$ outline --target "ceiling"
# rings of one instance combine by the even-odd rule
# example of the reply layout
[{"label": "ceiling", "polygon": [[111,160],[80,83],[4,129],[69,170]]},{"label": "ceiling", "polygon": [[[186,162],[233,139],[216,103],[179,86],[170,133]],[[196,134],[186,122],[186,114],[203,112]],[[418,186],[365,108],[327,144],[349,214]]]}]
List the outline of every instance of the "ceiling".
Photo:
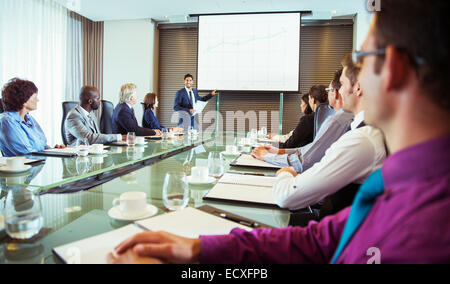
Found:
[{"label": "ceiling", "polygon": [[243,12],[266,12],[289,11],[310,10],[314,12],[308,18],[312,19],[327,19],[360,13],[367,13],[366,8],[366,0],[189,0],[191,1],[183,0],[54,0],[71,10],[72,10],[94,21],[113,21],[120,20],[153,19],[157,21],[183,22],[190,21],[186,17],[190,14],[240,13]]}]

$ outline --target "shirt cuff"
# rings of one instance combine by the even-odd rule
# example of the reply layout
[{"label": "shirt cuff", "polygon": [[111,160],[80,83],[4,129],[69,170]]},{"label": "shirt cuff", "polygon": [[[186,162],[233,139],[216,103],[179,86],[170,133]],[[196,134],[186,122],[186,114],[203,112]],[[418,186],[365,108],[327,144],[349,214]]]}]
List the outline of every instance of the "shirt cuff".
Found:
[{"label": "shirt cuff", "polygon": [[291,154],[293,155],[289,155],[287,159],[288,159],[289,165],[290,166],[294,168],[297,173],[302,173],[303,171],[303,166],[299,159],[297,154]]},{"label": "shirt cuff", "polygon": [[269,154],[264,157],[265,162],[270,163],[270,164],[282,167],[287,167],[289,166],[288,159],[287,161],[288,156],[286,155],[281,155]]},{"label": "shirt cuff", "polygon": [[283,172],[277,176],[277,181],[279,181],[283,179],[291,178],[295,178],[294,177],[291,173],[287,172]]}]

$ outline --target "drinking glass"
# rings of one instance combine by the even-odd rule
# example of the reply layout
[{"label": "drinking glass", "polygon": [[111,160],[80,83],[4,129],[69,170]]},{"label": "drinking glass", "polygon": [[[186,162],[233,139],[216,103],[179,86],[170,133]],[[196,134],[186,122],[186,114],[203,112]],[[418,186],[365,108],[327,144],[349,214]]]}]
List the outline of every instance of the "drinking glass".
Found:
[{"label": "drinking glass", "polygon": [[162,197],[165,207],[171,211],[175,211],[182,210],[188,205],[189,201],[189,187],[186,180],[186,174],[181,172],[170,172],[166,174],[163,188]]},{"label": "drinking glass", "polygon": [[75,146],[80,149],[85,149],[89,148],[89,144],[90,146],[88,139],[84,138],[80,138],[82,139],[77,139],[75,143]]},{"label": "drinking glass", "polygon": [[136,142],[136,136],[135,132],[129,132],[127,135],[127,142],[128,146],[135,146]]},{"label": "drinking glass", "polygon": [[26,189],[22,189],[18,190],[10,190],[7,196],[4,210],[6,231],[9,236],[14,239],[24,240],[32,238],[38,234],[42,228],[43,224],[43,219],[40,198],[32,192]]},{"label": "drinking glass", "polygon": [[167,139],[169,135],[169,133],[167,129],[163,128],[162,131],[162,135],[163,139]]},{"label": "drinking glass", "polygon": [[266,127],[262,127],[261,130],[261,136],[264,138],[266,138],[268,134],[268,131]]},{"label": "drinking glass", "polygon": [[210,176],[217,178],[218,178],[222,177],[225,171],[225,160],[223,156],[220,152],[211,152],[209,155],[208,161],[208,165]]}]

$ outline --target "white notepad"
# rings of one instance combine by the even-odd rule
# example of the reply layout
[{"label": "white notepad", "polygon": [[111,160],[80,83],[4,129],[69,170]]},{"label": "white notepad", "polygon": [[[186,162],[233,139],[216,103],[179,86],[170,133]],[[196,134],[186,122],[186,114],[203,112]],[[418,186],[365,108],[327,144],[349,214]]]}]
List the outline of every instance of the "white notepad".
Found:
[{"label": "white notepad", "polygon": [[264,177],[260,176],[225,174],[222,178],[216,185],[216,186],[207,193],[204,198],[205,200],[222,201],[228,201],[241,202],[253,204],[276,206],[272,196],[272,189],[276,182],[277,178],[275,177]]},{"label": "white notepad", "polygon": [[282,169],[281,168],[280,166],[273,165],[263,161],[257,160],[259,159],[254,158],[250,155],[242,155],[231,165],[234,166],[254,167],[263,168],[278,169]]},{"label": "white notepad", "polygon": [[196,209],[187,207],[185,210],[162,215],[134,223],[117,230],[55,248],[53,249],[54,253],[58,255],[63,262],[70,264],[102,264],[106,263],[107,255],[118,245],[125,240],[133,236],[146,230],[151,231],[164,231],[185,237],[196,238],[202,235],[221,235],[230,233],[235,228],[241,228],[250,231],[250,228]]},{"label": "white notepad", "polygon": [[[29,159],[25,159],[25,160],[24,164],[29,165],[27,164],[32,164],[37,162],[44,161],[44,160]],[[2,157],[0,157],[0,166],[5,166],[6,164],[6,162],[8,158]]]}]

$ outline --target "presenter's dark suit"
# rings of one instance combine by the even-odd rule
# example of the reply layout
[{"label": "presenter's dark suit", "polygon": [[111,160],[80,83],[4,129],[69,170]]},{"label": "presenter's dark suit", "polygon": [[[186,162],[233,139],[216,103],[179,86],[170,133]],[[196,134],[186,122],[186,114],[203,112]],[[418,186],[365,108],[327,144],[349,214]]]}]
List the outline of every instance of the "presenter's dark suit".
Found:
[{"label": "presenter's dark suit", "polygon": [[125,135],[131,132],[135,132],[137,136],[152,136],[157,133],[151,129],[139,127],[137,120],[135,116],[134,110],[125,103],[120,103],[122,104],[118,104],[114,110],[112,120],[112,129],[114,134],[120,134]]},{"label": "presenter's dark suit", "polygon": [[[194,109],[193,108],[194,103],[198,101],[201,101],[205,102],[211,99],[214,95],[210,94],[204,97],[199,96],[198,91],[192,88],[191,91],[193,92],[195,100],[196,101],[192,102],[190,97],[187,91],[186,92],[186,88],[183,88],[178,91],[177,92],[175,97],[174,108],[175,111],[187,113],[188,116],[185,115],[187,114],[182,114],[188,117],[190,117],[191,121],[189,126],[192,126],[197,129],[198,127],[195,121],[195,117],[193,116],[189,113],[190,109]],[[180,127],[184,126],[183,125],[183,120],[181,115],[180,113],[180,117],[178,125]]]}]

